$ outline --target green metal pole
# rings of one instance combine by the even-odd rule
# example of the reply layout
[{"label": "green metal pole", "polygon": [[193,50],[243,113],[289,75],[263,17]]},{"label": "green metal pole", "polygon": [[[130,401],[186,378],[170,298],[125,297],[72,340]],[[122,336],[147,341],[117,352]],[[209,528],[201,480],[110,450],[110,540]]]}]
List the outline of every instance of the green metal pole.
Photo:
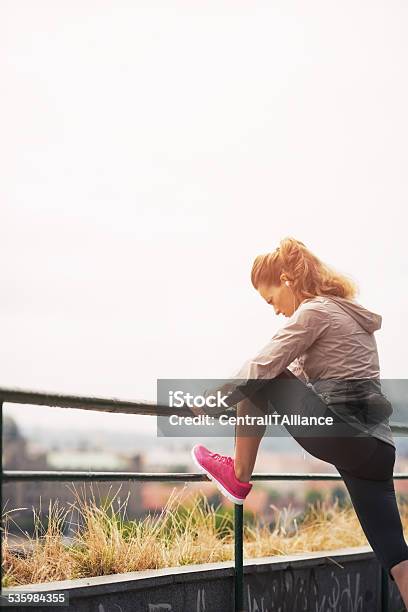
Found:
[{"label": "green metal pole", "polygon": [[244,588],[243,579],[243,505],[235,504],[234,507],[234,525],[235,547],[235,607],[234,605],[235,612],[244,612],[243,603],[243,592]]},{"label": "green metal pole", "polygon": [[387,572],[382,566],[381,571],[381,611],[384,612],[388,612],[389,593],[389,589],[388,576]]}]

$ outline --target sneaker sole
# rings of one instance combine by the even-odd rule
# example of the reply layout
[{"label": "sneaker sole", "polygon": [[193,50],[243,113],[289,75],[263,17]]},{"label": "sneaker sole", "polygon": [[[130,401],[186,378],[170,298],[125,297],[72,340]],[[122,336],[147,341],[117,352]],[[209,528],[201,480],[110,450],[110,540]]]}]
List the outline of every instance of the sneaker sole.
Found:
[{"label": "sneaker sole", "polygon": [[237,498],[232,494],[205,468],[199,463],[194,453],[194,449],[191,449],[191,455],[193,460],[198,469],[203,473],[207,475],[210,480],[215,484],[220,491],[226,497],[235,504],[239,505],[243,505],[245,500],[241,498]]}]

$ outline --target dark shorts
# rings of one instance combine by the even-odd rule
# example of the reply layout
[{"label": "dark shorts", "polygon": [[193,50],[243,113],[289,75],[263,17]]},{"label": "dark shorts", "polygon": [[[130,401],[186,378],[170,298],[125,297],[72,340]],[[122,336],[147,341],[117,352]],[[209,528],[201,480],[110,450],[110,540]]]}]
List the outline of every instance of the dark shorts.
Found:
[{"label": "dark shorts", "polygon": [[[331,418],[333,424],[321,425],[284,424],[285,429],[304,449],[317,458],[349,471],[358,476],[378,480],[386,480],[392,476],[395,459],[395,450],[394,446],[358,429],[339,416],[309,387],[286,368],[279,376],[266,382],[246,400],[246,412],[254,416],[277,413],[294,419],[300,416]],[[241,426],[239,435],[258,435],[259,428],[252,426]],[[348,409],[353,413],[353,403],[349,402]]]}]

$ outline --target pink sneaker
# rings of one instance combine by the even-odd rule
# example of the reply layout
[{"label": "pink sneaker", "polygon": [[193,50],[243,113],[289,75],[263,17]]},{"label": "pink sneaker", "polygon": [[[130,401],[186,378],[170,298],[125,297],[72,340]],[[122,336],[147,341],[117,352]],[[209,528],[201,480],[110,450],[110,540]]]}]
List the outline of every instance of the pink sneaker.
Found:
[{"label": "pink sneaker", "polygon": [[230,500],[236,504],[242,505],[246,497],[252,488],[252,484],[240,481],[236,478],[234,468],[234,460],[230,457],[210,452],[207,448],[200,444],[196,444],[193,448],[191,452],[193,460],[201,472],[205,473],[215,484],[221,492]]}]

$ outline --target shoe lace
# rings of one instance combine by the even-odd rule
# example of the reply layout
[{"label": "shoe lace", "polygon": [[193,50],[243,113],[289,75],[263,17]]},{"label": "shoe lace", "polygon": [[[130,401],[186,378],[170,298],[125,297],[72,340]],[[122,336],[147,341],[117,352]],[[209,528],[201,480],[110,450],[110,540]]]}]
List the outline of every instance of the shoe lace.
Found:
[{"label": "shoe lace", "polygon": [[216,460],[226,464],[227,465],[232,465],[233,461],[231,457],[229,456],[225,456],[218,453],[212,453],[212,457]]}]

